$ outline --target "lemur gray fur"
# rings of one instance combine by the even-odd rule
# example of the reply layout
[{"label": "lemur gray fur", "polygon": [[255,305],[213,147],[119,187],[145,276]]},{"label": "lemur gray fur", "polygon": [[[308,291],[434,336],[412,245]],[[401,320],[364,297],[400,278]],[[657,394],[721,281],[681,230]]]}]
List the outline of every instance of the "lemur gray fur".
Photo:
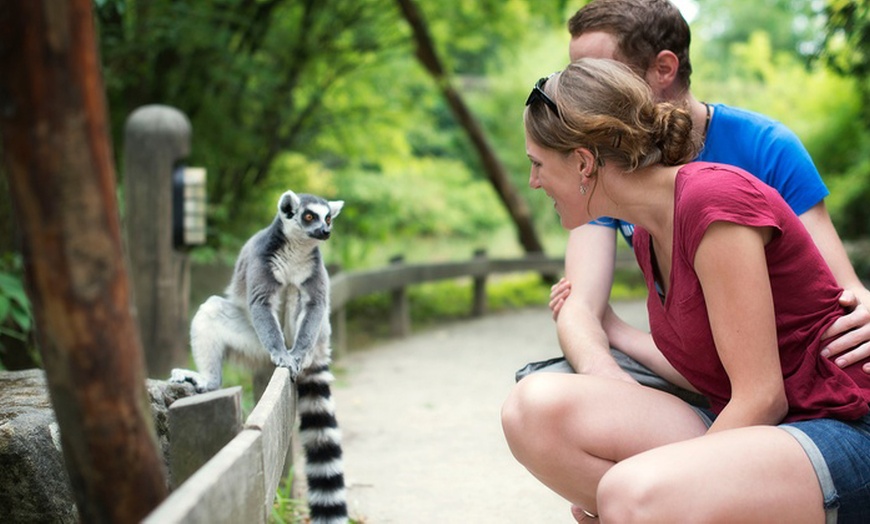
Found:
[{"label": "lemur gray fur", "polygon": [[344,201],[329,201],[317,196],[286,191],[279,199],[277,215],[271,225],[259,231],[245,243],[237,259],[232,279],[224,296],[212,296],[201,305],[191,322],[191,347],[197,370],[173,369],[170,382],[191,382],[199,393],[220,388],[223,359],[232,356],[255,368],[271,364],[288,368],[292,379],[296,382],[302,446],[306,454],[306,473],[312,524],[347,522],[341,443],[330,388],[333,377],[330,370],[329,280],[318,245],[330,237],[332,221],[341,211]]}]

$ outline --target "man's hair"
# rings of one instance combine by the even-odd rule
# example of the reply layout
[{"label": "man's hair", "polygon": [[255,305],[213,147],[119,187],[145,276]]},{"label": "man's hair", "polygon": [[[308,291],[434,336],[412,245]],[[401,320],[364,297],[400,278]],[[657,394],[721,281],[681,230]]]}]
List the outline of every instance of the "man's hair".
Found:
[{"label": "man's hair", "polygon": [[618,58],[629,64],[637,72],[643,76],[659,52],[665,50],[673,52],[679,60],[678,79],[685,87],[689,88],[692,69],[689,56],[689,49],[691,38],[689,26],[677,7],[668,0],[594,0],[573,14],[568,23],[568,29],[573,38],[592,31],[601,31],[613,35],[617,40]]}]

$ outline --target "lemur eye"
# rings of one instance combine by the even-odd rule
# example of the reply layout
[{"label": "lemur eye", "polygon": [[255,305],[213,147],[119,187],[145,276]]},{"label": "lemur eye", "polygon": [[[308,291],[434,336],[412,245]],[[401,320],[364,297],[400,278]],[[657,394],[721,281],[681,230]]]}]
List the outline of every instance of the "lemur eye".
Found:
[{"label": "lemur eye", "polygon": [[303,220],[306,222],[310,222],[314,220],[314,215],[310,212],[306,212],[303,216]]},{"label": "lemur eye", "polygon": [[325,223],[328,225],[331,225],[331,216],[327,215],[325,219]]}]

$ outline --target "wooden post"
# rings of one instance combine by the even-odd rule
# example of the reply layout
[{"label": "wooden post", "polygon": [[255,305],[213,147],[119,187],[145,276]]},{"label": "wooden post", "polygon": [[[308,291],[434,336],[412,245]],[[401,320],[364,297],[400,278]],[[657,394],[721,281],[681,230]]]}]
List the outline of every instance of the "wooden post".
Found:
[{"label": "wooden post", "polygon": [[[404,337],[409,335],[411,330],[410,309],[407,288],[402,286],[392,290],[392,307],[390,320],[392,337]],[[391,258],[390,263],[394,265],[402,265],[404,262],[404,257],[400,255]]]},{"label": "wooden post", "polygon": [[177,488],[239,433],[242,429],[241,386],[236,386],[180,399],[174,402],[169,408],[170,446],[169,458],[170,480],[173,489]]},{"label": "wooden post", "polygon": [[[485,314],[487,305],[486,290],[486,285],[487,275],[475,276],[473,280],[473,294],[472,317],[481,317]],[[474,258],[480,260],[480,259],[484,260],[488,257],[485,249],[479,249],[474,252]]]},{"label": "wooden post", "polygon": [[174,167],[189,154],[191,127],[187,117],[179,111],[168,106],[150,105],[138,109],[129,116],[125,126],[124,169],[126,212],[125,222],[135,298],[146,358],[148,375],[155,378],[165,378],[173,367],[186,367],[187,360],[189,290],[190,282],[189,260],[186,253],[173,248],[173,215],[172,184]]},{"label": "wooden post", "polygon": [[[334,302],[331,306],[330,317],[332,356],[333,360],[339,359],[347,354],[347,310],[344,304],[336,308]],[[341,273],[342,269],[339,264],[326,266],[330,279],[330,288],[337,275]]]},{"label": "wooden post", "polygon": [[130,291],[121,238],[108,119],[95,34],[92,0],[68,0],[60,2],[0,0],[0,125],[3,155],[18,224],[22,229],[26,280],[36,322],[37,335],[53,406],[60,428],[64,459],[82,523],[137,522],[167,496],[163,460],[158,451],[144,379],[144,365],[138,331],[131,309]]}]

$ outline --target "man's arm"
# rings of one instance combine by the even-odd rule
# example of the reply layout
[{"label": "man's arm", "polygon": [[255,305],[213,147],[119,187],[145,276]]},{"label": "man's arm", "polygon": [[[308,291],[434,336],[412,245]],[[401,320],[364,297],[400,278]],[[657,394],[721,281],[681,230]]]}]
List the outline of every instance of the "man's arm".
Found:
[{"label": "man's arm", "polygon": [[606,376],[632,382],[632,378],[618,366],[609,351],[610,345],[602,323],[607,309],[614,271],[616,242],[616,230],[605,226],[587,224],[574,229],[570,232],[565,254],[565,279],[571,283],[570,293],[565,299],[556,319],[558,338],[566,359],[578,373]]},{"label": "man's arm", "polygon": [[[870,355],[870,293],[860,280],[853,268],[843,245],[834,227],[823,201],[799,216],[834,275],[839,285],[852,294],[844,294],[843,305],[851,309],[850,313],[838,319],[824,335],[826,338],[842,335],[824,348],[823,355],[833,359],[838,366],[845,367]],[[866,364],[862,369],[870,375],[870,364]]]}]

